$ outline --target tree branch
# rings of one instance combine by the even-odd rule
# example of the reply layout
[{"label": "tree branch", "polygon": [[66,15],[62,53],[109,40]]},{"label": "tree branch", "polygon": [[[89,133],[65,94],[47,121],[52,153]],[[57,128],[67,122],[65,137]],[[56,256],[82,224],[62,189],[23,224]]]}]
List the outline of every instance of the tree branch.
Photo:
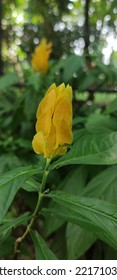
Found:
[{"label": "tree branch", "polygon": [[87,55],[88,53],[88,48],[90,44],[90,40],[89,39],[90,35],[89,20],[89,12],[90,0],[85,0],[84,15],[85,19],[84,26],[84,33],[85,47],[85,51]]}]

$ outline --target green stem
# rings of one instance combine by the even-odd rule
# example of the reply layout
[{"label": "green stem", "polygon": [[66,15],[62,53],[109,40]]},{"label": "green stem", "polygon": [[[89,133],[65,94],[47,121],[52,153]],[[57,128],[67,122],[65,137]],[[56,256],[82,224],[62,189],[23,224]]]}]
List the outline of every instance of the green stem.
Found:
[{"label": "green stem", "polygon": [[46,183],[47,177],[49,173],[48,167],[49,167],[51,160],[50,158],[47,158],[45,169],[43,176],[42,181],[39,192],[42,193],[44,192]]},{"label": "green stem", "polygon": [[44,192],[47,179],[47,177],[49,173],[48,166],[49,168],[50,162],[51,161],[48,157],[47,159],[45,169],[43,175],[42,181],[38,194],[38,198],[36,206],[29,224],[28,225],[23,235],[22,236],[17,238],[15,243],[14,250],[14,259],[17,259],[18,254],[20,251],[19,249],[20,245],[22,242],[26,237],[28,235],[35,220],[37,213],[38,212],[41,205],[41,203],[43,199],[43,192]]}]

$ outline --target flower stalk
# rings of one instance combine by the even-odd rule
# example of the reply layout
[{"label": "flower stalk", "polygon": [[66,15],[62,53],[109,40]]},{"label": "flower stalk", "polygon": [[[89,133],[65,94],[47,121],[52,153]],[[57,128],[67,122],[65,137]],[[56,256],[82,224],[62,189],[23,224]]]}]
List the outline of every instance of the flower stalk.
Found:
[{"label": "flower stalk", "polygon": [[32,227],[38,212],[39,212],[43,198],[44,195],[43,195],[45,188],[46,183],[49,172],[49,167],[51,160],[52,159],[47,158],[46,163],[45,169],[43,174],[41,186],[40,186],[38,194],[38,198],[36,206],[31,218],[31,219],[25,231],[22,236],[17,238],[15,242],[14,251],[14,258],[12,259],[17,260],[18,255],[20,251],[20,246],[23,241],[29,233]]}]

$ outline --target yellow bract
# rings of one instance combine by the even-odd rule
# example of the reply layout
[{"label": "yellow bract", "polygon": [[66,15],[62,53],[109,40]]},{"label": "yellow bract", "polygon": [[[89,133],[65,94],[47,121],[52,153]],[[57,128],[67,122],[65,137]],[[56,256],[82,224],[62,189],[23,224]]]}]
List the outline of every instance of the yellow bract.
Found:
[{"label": "yellow bract", "polygon": [[67,149],[67,144],[71,144],[72,142],[72,89],[68,84],[66,88],[64,84],[64,83],[57,87],[55,84],[52,84],[46,93],[45,97],[43,98],[38,107],[36,115],[37,119],[36,126],[36,132],[37,132],[33,139],[32,144],[34,151],[38,154],[43,154],[45,158],[50,157],[48,158],[52,158],[57,155],[61,155],[66,153]]},{"label": "yellow bract", "polygon": [[38,46],[36,47],[34,52],[32,56],[32,63],[33,67],[36,72],[40,72],[41,74],[45,74],[47,72],[48,68],[48,62],[50,55],[52,51],[52,43],[47,43],[47,40],[44,38],[43,38]]}]

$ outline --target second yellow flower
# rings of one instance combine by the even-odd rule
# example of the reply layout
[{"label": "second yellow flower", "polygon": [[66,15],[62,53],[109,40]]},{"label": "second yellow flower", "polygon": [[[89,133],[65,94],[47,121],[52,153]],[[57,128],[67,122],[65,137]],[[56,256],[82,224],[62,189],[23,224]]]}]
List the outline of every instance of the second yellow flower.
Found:
[{"label": "second yellow flower", "polygon": [[40,42],[40,44],[36,47],[34,52],[32,56],[32,63],[33,67],[36,72],[40,72],[41,74],[45,74],[47,72],[48,68],[48,62],[50,55],[52,51],[52,43],[47,43],[47,41],[44,37]]}]

